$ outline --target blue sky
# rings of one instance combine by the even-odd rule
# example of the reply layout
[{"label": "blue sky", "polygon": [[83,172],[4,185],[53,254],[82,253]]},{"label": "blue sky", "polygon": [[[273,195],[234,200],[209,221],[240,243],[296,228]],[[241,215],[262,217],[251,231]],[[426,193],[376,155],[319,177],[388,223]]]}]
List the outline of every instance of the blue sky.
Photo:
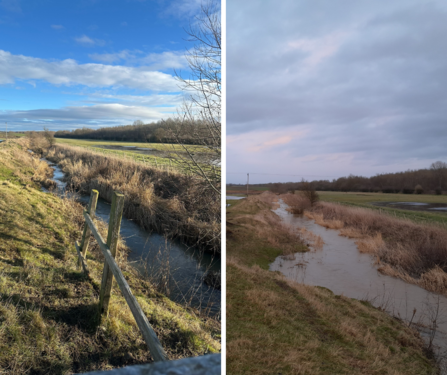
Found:
[{"label": "blue sky", "polygon": [[77,1],[53,0],[0,0],[0,123],[8,122],[8,128],[14,130],[42,130],[44,126],[52,130],[121,125],[131,123],[135,120],[156,121],[176,113],[176,107],[182,102],[182,94],[174,77],[174,69],[180,70],[185,76],[188,72],[184,54],[186,49],[191,47],[184,30],[199,10],[200,0],[81,0]]}]

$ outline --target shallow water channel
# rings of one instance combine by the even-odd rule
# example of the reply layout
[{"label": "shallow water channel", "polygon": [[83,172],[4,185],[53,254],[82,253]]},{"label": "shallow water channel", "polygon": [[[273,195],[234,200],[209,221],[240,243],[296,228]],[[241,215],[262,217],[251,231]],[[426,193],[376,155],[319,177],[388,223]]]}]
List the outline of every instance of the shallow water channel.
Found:
[{"label": "shallow water channel", "polygon": [[[163,284],[163,288],[172,300],[182,304],[186,303],[199,310],[208,308],[211,315],[216,316],[220,315],[221,305],[221,291],[213,288],[203,282],[204,275],[208,270],[220,272],[221,266],[219,258],[187,246],[176,240],[170,240],[159,234],[145,231],[132,221],[123,216],[122,219],[120,232],[130,250],[128,257],[129,263],[137,269],[142,277],[149,277],[156,283]],[[58,166],[42,158],[54,169],[52,180],[57,183],[57,195],[64,195],[66,183],[63,182],[64,174]],[[111,205],[107,202],[100,198],[97,204],[96,217],[108,223]],[[77,200],[85,204],[89,202],[89,196],[75,193]],[[48,190],[43,188],[44,192]]]},{"label": "shallow water channel", "polygon": [[[360,253],[354,240],[340,236],[338,230],[328,229],[317,224],[312,220],[302,216],[290,214],[285,203],[280,200],[280,207],[273,211],[286,223],[297,228],[303,228],[322,238],[324,244],[321,249],[314,249],[305,253],[297,253],[292,257],[278,257],[270,266],[270,270],[279,271],[288,278],[300,283],[324,287],[329,289],[336,294],[361,300],[367,300],[376,307],[380,307],[392,315],[412,324],[426,341],[434,334],[433,344],[438,355],[442,353],[447,353],[447,298],[437,294],[429,292],[417,286],[389,276],[379,273],[374,265],[374,259],[369,255]],[[430,330],[437,312],[436,331]],[[443,374],[447,374],[447,368],[443,368]],[[413,318],[414,308],[416,312]]]}]

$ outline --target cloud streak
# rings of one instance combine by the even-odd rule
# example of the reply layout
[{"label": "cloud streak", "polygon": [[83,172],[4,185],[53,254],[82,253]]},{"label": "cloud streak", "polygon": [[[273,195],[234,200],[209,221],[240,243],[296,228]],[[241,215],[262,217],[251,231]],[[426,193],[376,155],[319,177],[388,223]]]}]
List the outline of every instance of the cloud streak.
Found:
[{"label": "cloud streak", "polygon": [[103,46],[105,45],[105,41],[100,39],[93,39],[89,37],[86,35],[81,35],[83,36],[75,37],[74,39],[78,44],[89,47],[92,47],[96,45],[99,46]]},{"label": "cloud streak", "polygon": [[105,103],[87,106],[72,106],[56,109],[43,109],[29,110],[7,111],[0,111],[0,117],[12,125],[23,130],[35,130],[40,131],[44,126],[53,129],[74,129],[79,127],[88,126],[94,128],[105,126],[114,126],[126,124],[130,124],[135,120],[139,119],[148,122],[157,121],[163,118],[168,118],[173,109],[171,108],[150,108],[142,106],[117,104],[118,103]]}]

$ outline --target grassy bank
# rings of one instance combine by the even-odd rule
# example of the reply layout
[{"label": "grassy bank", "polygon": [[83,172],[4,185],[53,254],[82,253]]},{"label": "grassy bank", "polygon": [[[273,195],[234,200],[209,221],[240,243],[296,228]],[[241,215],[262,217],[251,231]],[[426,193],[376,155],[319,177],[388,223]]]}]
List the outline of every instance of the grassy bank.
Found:
[{"label": "grassy bank", "polygon": [[110,202],[113,191],[117,190],[125,194],[124,215],[148,231],[155,231],[166,236],[178,238],[189,245],[196,245],[200,248],[218,254],[220,253],[220,221],[221,214],[220,195],[208,187],[202,180],[176,172],[170,172],[111,156],[100,155],[81,148],[57,145],[51,149],[44,152],[45,157],[59,165],[67,176],[66,181],[73,188],[87,194],[93,189],[98,189],[101,198]]},{"label": "grassy bank", "polygon": [[327,289],[297,284],[286,279],[278,273],[268,271],[268,265],[279,255],[286,255],[292,251],[307,251],[306,247],[298,240],[297,235],[279,224],[279,218],[270,211],[274,196],[267,199],[263,195],[237,201],[227,212],[227,374],[234,374],[405,374],[437,374],[436,366],[425,355],[422,341],[418,335],[399,321],[376,309],[367,303],[335,295]]},{"label": "grassy bank", "polygon": [[[98,291],[102,275],[103,258],[97,245],[92,247],[87,256],[91,277],[87,278],[76,267],[76,252],[73,245],[75,239],[80,239],[82,224],[82,207],[77,203],[40,191],[40,182],[47,179],[49,170],[46,164],[33,157],[16,142],[0,143],[0,372],[11,374],[68,374],[153,361],[129,309],[118,288],[113,288],[109,316],[100,322],[97,318]],[[199,355],[220,350],[220,327],[218,322],[198,316],[191,310],[183,308],[156,291],[151,284],[139,278],[122,256],[118,260],[130,287],[148,318],[170,359]],[[123,256],[126,251],[125,244],[121,240],[120,251]],[[105,226],[97,223],[104,230]]]},{"label": "grassy bank", "polygon": [[447,195],[405,194],[364,193],[356,193],[350,192],[346,193],[340,192],[328,192],[318,192],[322,201],[332,203],[338,203],[355,207],[362,207],[377,211],[381,211],[389,213],[397,217],[412,220],[418,223],[438,223],[447,225],[447,213],[437,212],[412,211],[387,207],[380,207],[373,205],[373,203],[388,202],[410,202],[433,203],[447,203]]}]

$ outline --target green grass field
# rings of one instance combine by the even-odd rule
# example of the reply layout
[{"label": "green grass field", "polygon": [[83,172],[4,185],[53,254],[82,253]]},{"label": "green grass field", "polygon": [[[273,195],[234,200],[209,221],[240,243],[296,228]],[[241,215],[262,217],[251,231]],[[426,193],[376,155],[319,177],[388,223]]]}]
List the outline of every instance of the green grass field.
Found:
[{"label": "green grass field", "polygon": [[[231,185],[227,185],[227,190],[232,191],[237,191],[246,192],[246,185],[239,185],[235,186]],[[249,188],[252,191],[267,191],[270,189],[266,186],[264,186],[250,185]]]},{"label": "green grass field", "polygon": [[[115,141],[102,141],[94,140],[76,139],[56,138],[57,143],[65,144],[82,147],[92,147],[115,146],[119,146],[123,147],[130,146],[134,146],[138,148],[146,148],[153,149],[158,151],[173,152],[173,150],[182,151],[182,146],[175,144],[153,143],[125,142]],[[195,145],[188,145],[188,148],[192,151],[206,153],[211,152],[207,147]]]},{"label": "green grass field", "polygon": [[398,217],[409,219],[419,223],[439,223],[447,225],[447,213],[437,212],[414,211],[384,207],[375,206],[371,203],[378,202],[410,202],[433,203],[447,203],[447,195],[427,195],[405,194],[362,193],[357,193],[351,192],[347,193],[341,192],[328,192],[318,192],[321,201],[339,203],[352,206],[367,208],[389,213]]},{"label": "green grass field", "polygon": [[[105,154],[114,155],[119,157],[123,157],[147,164],[159,167],[172,168],[184,172],[183,169],[178,167],[175,162],[176,152],[183,152],[182,146],[177,144],[147,143],[129,142],[107,141],[55,138],[57,144],[82,147]],[[207,156],[213,151],[205,146],[192,145],[188,145],[188,150],[197,155],[200,161],[200,154]],[[154,154],[143,154],[143,150],[131,149],[107,149],[106,146],[125,147],[133,147],[153,150]],[[212,168],[208,163],[201,166],[205,169]],[[220,167],[216,167],[215,170],[220,170]]]}]

